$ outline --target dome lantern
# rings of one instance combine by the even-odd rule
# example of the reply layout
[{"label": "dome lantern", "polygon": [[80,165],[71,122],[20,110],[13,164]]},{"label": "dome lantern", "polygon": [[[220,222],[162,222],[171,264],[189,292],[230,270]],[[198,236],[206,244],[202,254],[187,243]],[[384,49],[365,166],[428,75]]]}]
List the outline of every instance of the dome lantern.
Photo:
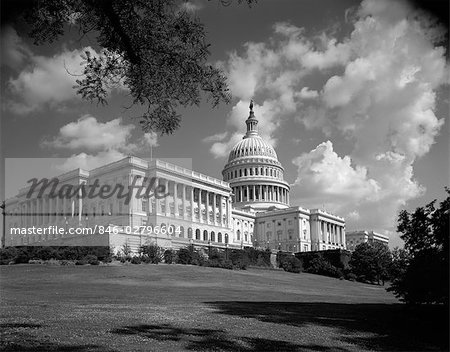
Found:
[{"label": "dome lantern", "polygon": [[252,101],[251,99],[249,108],[250,110],[249,116],[246,121],[247,128],[247,132],[243,139],[248,138],[252,136],[258,136],[258,132],[257,127],[258,121],[255,116],[254,114],[253,107],[253,99]]}]

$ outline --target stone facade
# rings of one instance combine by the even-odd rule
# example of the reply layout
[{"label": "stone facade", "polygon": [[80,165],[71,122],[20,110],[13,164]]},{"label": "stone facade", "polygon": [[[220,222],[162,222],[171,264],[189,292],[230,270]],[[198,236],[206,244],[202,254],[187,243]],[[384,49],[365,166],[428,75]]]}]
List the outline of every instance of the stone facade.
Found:
[{"label": "stone facade", "polygon": [[[31,193],[30,186],[20,189],[16,197],[7,200],[7,233],[3,243],[8,246],[35,245],[107,245],[118,248],[127,243],[135,252],[143,244],[154,243],[167,248],[180,248],[191,244],[204,247],[233,248],[253,247],[296,252],[337,249],[346,249],[345,219],[318,209],[309,210],[298,206],[290,206],[289,185],[284,179],[284,170],[274,149],[258,135],[256,118],[251,105],[250,115],[246,121],[247,131],[243,139],[233,147],[223,171],[223,181],[158,159],[150,161],[131,156],[89,171],[78,169],[56,177],[59,182],[54,188],[51,180],[47,188],[39,186]],[[121,188],[130,194],[129,203],[126,197],[119,197],[118,193],[110,197],[83,197],[83,188],[67,197],[53,197],[51,192],[62,193],[70,185],[74,187],[84,185],[85,189],[95,189],[97,182],[97,187]],[[36,234],[12,233],[11,228],[29,228],[34,227],[45,229],[54,226],[64,229],[62,234]],[[66,233],[70,229],[92,229],[94,233]],[[164,197],[156,197],[157,189],[164,190]],[[150,183],[154,192],[145,193]]]},{"label": "stone facade", "polygon": [[353,251],[357,245],[368,242],[371,243],[378,242],[387,245],[389,244],[389,237],[373,231],[360,230],[358,231],[353,231],[347,232],[346,237],[346,243],[347,249]]}]

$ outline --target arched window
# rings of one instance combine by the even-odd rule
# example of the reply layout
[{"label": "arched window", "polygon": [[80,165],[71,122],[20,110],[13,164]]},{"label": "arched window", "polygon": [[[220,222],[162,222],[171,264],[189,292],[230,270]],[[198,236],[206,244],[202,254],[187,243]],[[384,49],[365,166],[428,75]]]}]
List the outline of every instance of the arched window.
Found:
[{"label": "arched window", "polygon": [[247,242],[248,240],[248,234],[246,231],[244,234],[244,241]]},{"label": "arched window", "polygon": [[217,242],[218,241],[220,243],[222,243],[222,235],[220,231],[218,234]]},{"label": "arched window", "polygon": [[250,176],[254,175],[253,174],[253,168],[250,168]]},{"label": "arched window", "polygon": [[225,243],[228,244],[229,240],[228,235],[229,234],[225,233]]},{"label": "arched window", "polygon": [[196,240],[200,240],[200,230],[198,229],[196,229],[195,234],[195,238]]},{"label": "arched window", "polygon": [[179,229],[180,230],[179,235],[180,238],[184,238],[184,227],[182,226],[180,226]]},{"label": "arched window", "polygon": [[240,230],[237,230],[237,234],[236,232],[237,236],[237,240],[240,241],[240,232],[241,234]]},{"label": "arched window", "polygon": [[213,230],[210,235],[211,241],[214,242],[215,242],[215,233]]},{"label": "arched window", "polygon": [[208,234],[207,230],[204,230],[203,233],[203,240],[206,241],[208,240]]},{"label": "arched window", "polygon": [[242,177],[242,169],[240,169],[239,172],[239,176]]},{"label": "arched window", "polygon": [[188,230],[188,238],[191,239],[192,237],[192,235],[193,231],[191,227],[189,227]]},{"label": "arched window", "polygon": [[244,176],[247,176],[247,169],[244,169]]}]

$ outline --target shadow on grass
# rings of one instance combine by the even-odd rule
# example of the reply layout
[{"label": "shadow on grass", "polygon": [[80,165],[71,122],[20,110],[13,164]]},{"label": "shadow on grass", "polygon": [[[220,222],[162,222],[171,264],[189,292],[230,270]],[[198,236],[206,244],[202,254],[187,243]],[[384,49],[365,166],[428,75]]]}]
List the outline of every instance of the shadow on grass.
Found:
[{"label": "shadow on grass", "polygon": [[31,331],[42,328],[42,324],[24,323],[4,323],[0,325],[0,350],[3,352],[80,352],[113,352],[112,350],[103,348],[103,347],[91,344],[87,345],[71,345],[63,344],[48,340],[49,339],[38,334],[34,335]]},{"label": "shadow on grass", "polygon": [[143,325],[128,326],[111,331],[111,333],[122,335],[137,335],[143,338],[160,341],[170,341],[177,342],[182,347],[187,350],[202,351],[239,351],[246,352],[269,351],[283,351],[287,352],[296,351],[337,351],[345,352],[345,349],[333,348],[311,344],[312,345],[299,345],[284,341],[261,338],[253,338],[230,335],[222,330],[214,329],[206,329],[175,327],[169,324],[151,325]]},{"label": "shadow on grass", "polygon": [[216,309],[216,313],[255,319],[264,322],[288,325],[298,327],[314,326],[319,327],[331,327],[336,329],[336,334],[333,338],[345,342],[376,350],[399,351],[448,350],[449,346],[449,332],[448,309],[441,306],[409,306],[401,304],[346,304],[324,303],[271,302],[218,301],[216,302],[204,302]]}]

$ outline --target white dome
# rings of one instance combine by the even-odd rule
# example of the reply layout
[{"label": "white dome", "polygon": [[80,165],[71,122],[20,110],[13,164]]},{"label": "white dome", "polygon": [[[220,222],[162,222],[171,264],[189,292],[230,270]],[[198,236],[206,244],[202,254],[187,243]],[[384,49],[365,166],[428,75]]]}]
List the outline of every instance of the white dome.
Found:
[{"label": "white dome", "polygon": [[229,154],[228,162],[230,162],[237,158],[250,156],[254,157],[257,156],[261,156],[271,158],[278,160],[277,155],[273,147],[259,136],[253,136],[249,137],[246,137],[234,146]]}]

